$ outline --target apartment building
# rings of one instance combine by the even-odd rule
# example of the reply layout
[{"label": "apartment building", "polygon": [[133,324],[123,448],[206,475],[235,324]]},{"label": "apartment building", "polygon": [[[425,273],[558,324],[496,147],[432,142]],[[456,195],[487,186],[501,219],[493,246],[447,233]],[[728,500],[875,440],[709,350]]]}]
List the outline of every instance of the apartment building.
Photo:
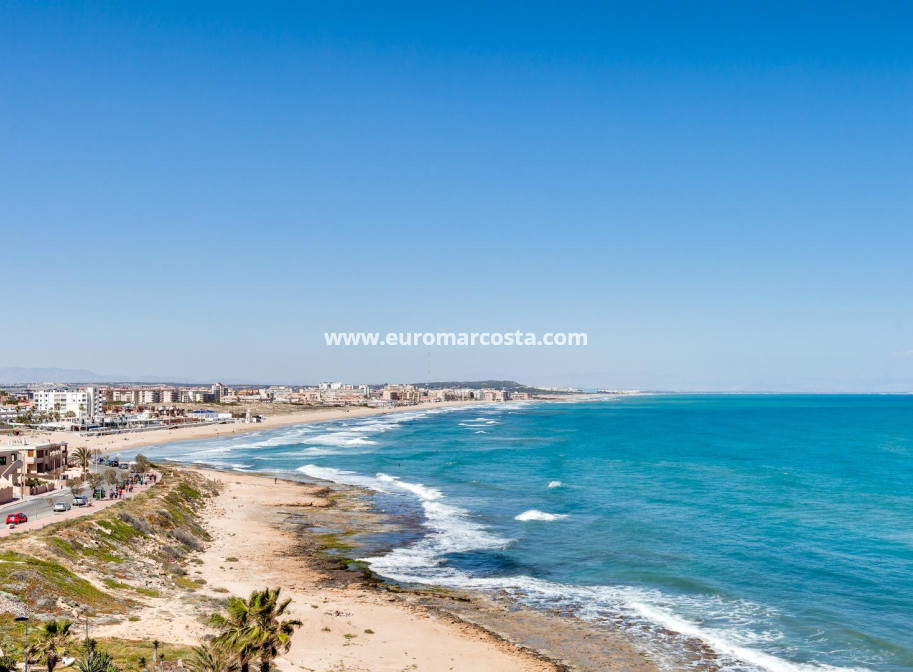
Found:
[{"label": "apartment building", "polygon": [[96,387],[88,387],[80,390],[34,390],[31,394],[36,410],[40,413],[59,413],[61,417],[90,418],[101,412],[102,400]]},{"label": "apartment building", "polygon": [[418,402],[420,397],[420,392],[412,385],[388,385],[381,390],[381,398],[385,401]]},{"label": "apartment building", "polygon": [[180,390],[174,389],[164,389],[160,391],[161,399],[160,397],[160,402],[166,404],[172,404],[177,403],[181,401],[181,394]]},{"label": "apartment building", "polygon": [[18,478],[21,468],[21,454],[25,447],[24,445],[8,445],[4,446],[0,446],[0,486],[14,485],[18,482]]},{"label": "apartment building", "polygon": [[20,482],[22,462],[19,456],[22,448],[18,446],[0,446],[0,504],[5,504],[13,500],[16,486],[18,486]]},{"label": "apartment building", "polygon": [[67,442],[49,443],[33,445],[29,444],[19,447],[17,451],[20,459],[25,463],[25,478],[59,478],[66,468],[68,456]]}]

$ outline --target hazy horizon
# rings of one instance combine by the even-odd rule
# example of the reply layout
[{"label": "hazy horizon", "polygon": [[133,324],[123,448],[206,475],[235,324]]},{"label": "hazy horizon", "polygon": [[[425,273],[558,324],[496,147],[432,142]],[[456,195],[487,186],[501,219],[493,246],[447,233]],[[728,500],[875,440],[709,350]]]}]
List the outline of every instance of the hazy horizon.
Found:
[{"label": "hazy horizon", "polygon": [[[73,369],[30,367],[0,367],[0,386],[55,383],[66,384],[122,384],[129,383],[153,385],[171,384],[184,385],[208,385],[218,382],[228,385],[315,385],[331,379],[243,379],[221,376],[205,379],[195,379],[178,376],[148,375],[114,375],[98,373],[84,369]],[[437,379],[408,380],[404,379],[372,380],[360,378],[340,381],[345,383],[378,386],[390,383],[407,383],[412,384],[454,382],[472,383],[485,381],[512,380],[517,383],[534,387],[571,387],[591,391],[599,389],[635,390],[654,393],[719,394],[912,394],[910,390],[888,385],[879,388],[876,381],[872,381],[872,389],[857,389],[848,386],[840,389],[818,387],[812,383],[795,387],[766,388],[708,387],[642,387],[618,385],[613,387],[605,387],[598,385],[533,381],[524,379],[510,379],[487,377],[476,379],[464,379],[457,381]],[[24,377],[17,377],[8,372],[21,369],[30,372]]]}]

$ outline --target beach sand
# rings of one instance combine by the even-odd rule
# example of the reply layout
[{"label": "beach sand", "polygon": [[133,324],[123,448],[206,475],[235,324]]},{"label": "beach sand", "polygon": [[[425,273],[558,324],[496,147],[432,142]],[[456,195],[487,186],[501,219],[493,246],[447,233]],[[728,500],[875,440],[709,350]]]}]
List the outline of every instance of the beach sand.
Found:
[{"label": "beach sand", "polygon": [[[359,550],[344,546],[352,538],[408,523],[374,511],[366,490],[331,483],[290,481],[255,474],[194,469],[222,485],[222,492],[210,502],[203,518],[212,541],[196,559],[190,577],[205,582],[194,600],[150,599],[140,613],[141,621],[98,625],[92,632],[100,637],[156,639],[177,644],[194,644],[213,632],[204,624],[216,601],[267,587],[281,587],[284,595],[293,599],[289,615],[304,621],[289,653],[278,660],[278,669],[320,672],[403,672],[409,670],[495,672],[543,672],[557,670],[655,672],[659,667],[649,652],[624,631],[610,627],[596,627],[565,615],[526,608],[507,597],[426,587],[379,586],[375,577],[345,568],[327,552],[327,547],[356,558]],[[442,407],[456,403],[394,409],[325,409],[275,416],[261,424],[212,426],[148,432],[126,437],[89,437],[84,446],[112,451],[159,443],[262,430],[282,425]],[[686,668],[666,662],[665,669]]]},{"label": "beach sand", "polygon": [[[204,592],[221,599],[228,593],[247,596],[252,590],[278,586],[293,600],[288,614],[305,622],[294,638],[291,651],[277,662],[281,670],[400,672],[404,670],[498,672],[543,672],[559,669],[479,628],[423,606],[412,605],[395,594],[364,585],[358,572],[332,571],[333,562],[319,566],[310,554],[301,552],[301,537],[283,526],[283,520],[295,512],[329,505],[322,487],[242,474],[203,471],[210,478],[223,481],[225,488],[207,510],[206,527],[214,540],[200,556],[194,573],[206,581]],[[93,628],[93,636],[152,639],[177,643],[194,644],[211,631],[203,624],[201,607],[196,603],[153,599],[138,623],[129,621]]]},{"label": "beach sand", "polygon": [[[95,626],[92,634],[102,637],[156,639],[178,644],[193,644],[212,632],[204,623],[214,601],[230,594],[247,596],[252,590],[278,586],[292,601],[289,614],[305,623],[295,636],[292,649],[277,662],[280,670],[307,670],[315,672],[401,672],[405,671],[504,672],[553,672],[559,670],[638,672],[655,672],[659,668],[628,634],[609,628],[598,628],[565,616],[528,609],[498,596],[428,587],[406,588],[380,585],[375,577],[347,569],[326,552],[329,537],[343,541],[399,524],[395,519],[373,510],[364,491],[349,486],[277,480],[271,477],[200,469],[196,471],[222,483],[222,492],[209,504],[203,519],[212,541],[194,563],[191,577],[206,580],[195,600],[149,599],[139,621]],[[338,537],[325,531],[342,531]]]},{"label": "beach sand", "polygon": [[484,402],[454,401],[389,408],[343,407],[322,408],[318,407],[288,413],[290,407],[278,408],[275,414],[264,417],[262,422],[249,424],[232,422],[231,423],[199,426],[183,426],[171,429],[161,429],[102,436],[84,436],[77,432],[22,430],[22,436],[32,443],[55,442],[67,442],[70,450],[82,446],[105,453],[110,453],[135,449],[144,446],[181,441],[202,439],[261,431],[287,425],[323,422],[368,416],[413,411],[423,411],[454,406],[480,404]]}]

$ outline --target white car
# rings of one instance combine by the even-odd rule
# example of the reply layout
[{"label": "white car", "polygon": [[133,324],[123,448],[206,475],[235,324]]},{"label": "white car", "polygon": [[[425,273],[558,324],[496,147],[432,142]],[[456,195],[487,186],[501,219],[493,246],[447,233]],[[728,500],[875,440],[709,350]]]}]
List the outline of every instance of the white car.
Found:
[{"label": "white car", "polygon": [[55,513],[68,511],[71,509],[71,505],[67,502],[63,501],[59,501],[54,504],[53,510]]},{"label": "white car", "polygon": [[72,504],[78,507],[85,506],[89,503],[85,496],[74,496]]}]

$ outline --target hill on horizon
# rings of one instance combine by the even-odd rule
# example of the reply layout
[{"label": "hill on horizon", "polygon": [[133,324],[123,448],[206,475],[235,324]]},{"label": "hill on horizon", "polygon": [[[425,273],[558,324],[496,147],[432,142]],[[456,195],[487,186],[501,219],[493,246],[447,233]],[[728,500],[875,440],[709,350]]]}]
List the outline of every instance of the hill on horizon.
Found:
[{"label": "hill on horizon", "polygon": [[537,387],[524,384],[511,380],[484,380],[480,381],[445,381],[433,382],[411,383],[417,387],[422,387],[430,389],[469,388],[486,388],[516,392],[543,393],[547,393],[547,391]]}]

